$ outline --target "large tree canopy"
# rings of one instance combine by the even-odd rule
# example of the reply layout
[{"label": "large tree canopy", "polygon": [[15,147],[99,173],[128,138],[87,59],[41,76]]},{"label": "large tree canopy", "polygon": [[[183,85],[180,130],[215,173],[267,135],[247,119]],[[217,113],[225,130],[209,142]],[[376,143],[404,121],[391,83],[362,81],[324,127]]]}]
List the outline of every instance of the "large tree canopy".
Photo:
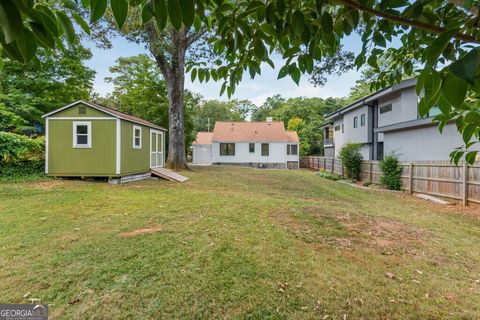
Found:
[{"label": "large tree canopy", "polygon": [[79,44],[75,44],[68,50],[52,52],[48,52],[44,49],[40,50],[36,58],[24,64],[12,59],[5,55],[0,57],[0,129],[20,132],[29,132],[33,130],[33,126],[42,123],[41,115],[79,99],[89,100],[93,83],[94,71],[85,66],[84,61],[91,58],[91,52]]},{"label": "large tree canopy", "polygon": [[[0,4],[0,44],[15,59],[27,61],[36,55],[37,45],[53,48],[60,45],[58,40],[63,34],[71,42],[75,37],[70,16],[88,33],[88,26],[79,16],[84,9],[88,10],[91,23],[98,21],[105,13],[108,3],[118,25],[121,30],[131,8],[142,8],[142,24],[155,20],[157,29],[173,28],[181,33],[193,28],[197,32],[204,30],[215,33],[217,37],[211,41],[215,53],[222,56],[222,60],[193,62],[187,66],[199,79],[223,81],[222,90],[231,96],[246,70],[252,78],[261,72],[260,63],[265,62],[273,66],[270,56],[276,49],[284,57],[284,64],[279,73],[279,77],[290,76],[297,84],[303,72],[312,73],[315,62],[337,53],[343,38],[356,30],[362,34],[363,49],[354,62],[358,67],[368,63],[378,73],[377,86],[383,86],[399,81],[405,75],[418,75],[417,93],[424,96],[420,101],[419,110],[421,115],[427,114],[431,107],[438,105],[443,112],[434,119],[439,122],[440,130],[449,121],[456,121],[458,129],[462,134],[467,148],[478,147],[480,131],[480,116],[478,100],[480,93],[480,26],[478,22],[478,1],[456,1],[424,0],[410,2],[406,0],[367,0],[363,1],[341,0],[314,0],[294,1],[274,0],[262,1],[254,0],[224,1],[202,0],[139,0],[135,1],[119,0],[83,0],[78,4],[72,1],[62,1],[63,6],[32,0],[2,0]],[[456,162],[466,153],[462,148],[451,154]],[[392,62],[387,68],[381,68],[376,61],[385,58]],[[465,159],[472,163],[478,153],[474,150],[467,153]],[[395,38],[401,42],[401,46],[394,47],[387,44]]]}]

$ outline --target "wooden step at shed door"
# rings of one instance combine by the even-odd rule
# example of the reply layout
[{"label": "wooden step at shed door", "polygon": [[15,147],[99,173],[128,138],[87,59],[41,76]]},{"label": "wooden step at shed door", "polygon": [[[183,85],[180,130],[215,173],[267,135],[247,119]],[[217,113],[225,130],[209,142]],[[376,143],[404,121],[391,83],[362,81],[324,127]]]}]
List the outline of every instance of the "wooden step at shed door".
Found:
[{"label": "wooden step at shed door", "polygon": [[161,178],[166,179],[171,181],[182,182],[183,182],[189,179],[188,178],[177,173],[173,171],[163,168],[151,168],[150,170],[152,174]]}]

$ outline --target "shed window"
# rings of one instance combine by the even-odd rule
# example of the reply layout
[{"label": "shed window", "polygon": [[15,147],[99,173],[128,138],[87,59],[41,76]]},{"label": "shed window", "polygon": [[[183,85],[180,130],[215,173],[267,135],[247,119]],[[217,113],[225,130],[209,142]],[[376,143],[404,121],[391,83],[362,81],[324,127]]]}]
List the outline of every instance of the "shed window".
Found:
[{"label": "shed window", "polygon": [[297,155],[298,153],[298,145],[294,144],[288,144],[287,147],[287,155]]},{"label": "shed window", "polygon": [[255,143],[249,143],[249,153],[255,153]]},{"label": "shed window", "polygon": [[264,156],[269,156],[269,144],[267,143],[262,143],[261,146],[261,155]]},{"label": "shed window", "polygon": [[86,114],[86,107],[84,106],[79,106],[78,111],[79,114]]},{"label": "shed window", "polygon": [[235,143],[220,143],[220,155],[223,156],[234,156],[235,154]]},{"label": "shed window", "polygon": [[142,128],[139,126],[133,126],[133,148],[136,149],[141,149],[142,147]]},{"label": "shed window", "polygon": [[365,126],[366,120],[366,115],[364,114],[362,114],[360,120],[360,124],[362,127]]},{"label": "shed window", "polygon": [[358,128],[358,117],[354,117],[353,122],[353,128]]},{"label": "shed window", "polygon": [[91,122],[73,122],[73,147],[76,148],[91,148]]}]

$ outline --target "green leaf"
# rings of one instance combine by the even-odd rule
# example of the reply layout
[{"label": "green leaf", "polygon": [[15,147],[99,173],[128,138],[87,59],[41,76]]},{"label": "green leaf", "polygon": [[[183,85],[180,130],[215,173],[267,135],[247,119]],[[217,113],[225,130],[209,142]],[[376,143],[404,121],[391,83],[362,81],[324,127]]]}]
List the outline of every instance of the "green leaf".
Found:
[{"label": "green leaf", "polygon": [[475,123],[480,124],[480,113],[476,111],[470,111],[470,112],[466,114],[464,119],[466,123]]},{"label": "green leaf", "polygon": [[373,35],[373,42],[377,45],[382,47],[386,47],[386,41],[385,39],[380,32],[376,31]]},{"label": "green leaf", "polygon": [[10,0],[0,0],[0,26],[3,31],[4,37],[6,43],[10,43],[14,41],[18,37],[22,35],[22,28],[23,30],[22,19],[20,13],[17,8],[14,2]]},{"label": "green leaf", "polygon": [[57,18],[53,12],[46,6],[41,4],[37,4],[34,9],[30,14],[30,17],[34,20],[43,25],[49,30],[53,37],[57,37],[60,33]]},{"label": "green leaf", "polygon": [[301,74],[300,70],[296,67],[294,67],[291,71],[290,76],[291,74],[291,77],[298,86],[300,80]]},{"label": "green leaf", "polygon": [[253,41],[255,55],[258,59],[262,59],[263,60],[267,55],[267,51],[261,39],[257,37],[255,37]]},{"label": "green leaf", "polygon": [[294,33],[298,35],[301,35],[305,27],[305,20],[304,16],[301,12],[297,10],[293,15],[292,18],[292,28]]},{"label": "green leaf", "polygon": [[194,82],[197,74],[197,68],[196,70],[195,68],[191,70],[191,81]]},{"label": "green leaf", "polygon": [[431,67],[435,66],[439,57],[447,47],[450,42],[451,38],[461,29],[457,28],[453,28],[455,29],[446,30],[435,39],[430,45],[428,49],[427,55],[427,59],[426,64]]},{"label": "green leaf", "polygon": [[219,92],[220,96],[222,96],[225,91],[227,83],[225,82],[224,82],[221,87],[220,94]]},{"label": "green leaf", "polygon": [[27,62],[34,58],[36,54],[37,48],[37,42],[33,34],[29,29],[23,28],[22,33],[22,35],[18,36],[15,42],[16,45],[18,49],[24,60],[25,61]]},{"label": "green leaf", "polygon": [[465,160],[468,164],[473,165],[475,163],[478,151],[469,151],[465,156]]},{"label": "green leaf", "polygon": [[278,74],[277,79],[279,79],[283,78],[287,75],[289,74],[289,65],[284,65],[280,70]]},{"label": "green leaf", "polygon": [[83,31],[89,35],[90,35],[91,31],[89,26],[85,21],[80,15],[76,13],[72,13],[72,15],[77,24],[81,27]]},{"label": "green leaf", "polygon": [[193,25],[195,17],[195,5],[193,0],[182,0],[180,3],[182,10],[183,24],[188,28]]},{"label": "green leaf", "polygon": [[327,33],[331,33],[333,30],[333,21],[331,16],[328,12],[324,12],[321,17],[321,23],[322,31]]},{"label": "green leaf", "polygon": [[125,0],[110,0],[110,3],[113,14],[118,27],[121,30],[126,20],[128,13],[128,9],[129,5],[127,1]]},{"label": "green leaf", "polygon": [[147,1],[142,7],[142,23],[144,24],[151,20],[153,17],[153,10],[152,3],[151,1]]},{"label": "green leaf", "polygon": [[468,143],[471,139],[477,128],[478,127],[474,124],[467,124],[464,128],[462,133],[463,141],[466,143]]},{"label": "green leaf", "polygon": [[31,21],[33,22],[30,22],[30,26],[33,33],[37,40],[40,42],[42,46],[54,49],[55,47],[55,40],[50,33],[42,24],[35,22]]},{"label": "green leaf", "polygon": [[448,72],[443,80],[442,85],[442,92],[443,96],[447,102],[451,104],[454,108],[458,108],[464,103],[468,88],[468,83],[458,78],[449,72]]},{"label": "green leaf", "polygon": [[[153,12],[156,19],[157,25],[157,26],[160,30],[164,29],[167,23],[168,17],[168,12],[166,0],[152,0],[152,2]],[[181,20],[180,18],[180,22],[181,24]]]},{"label": "green leaf", "polygon": [[72,45],[75,39],[75,33],[73,25],[71,21],[68,17],[64,11],[58,11],[57,13],[58,21],[64,32],[66,36],[67,40]]},{"label": "green leaf", "polygon": [[474,48],[464,56],[451,64],[448,69],[456,76],[472,85],[476,84],[475,83],[475,77],[479,69],[480,63],[480,48]]},{"label": "green leaf", "polygon": [[90,22],[93,23],[99,20],[104,14],[106,10],[107,6],[107,0],[90,0]]},{"label": "green leaf", "polygon": [[179,0],[168,0],[168,15],[171,23],[176,30],[179,30],[182,26],[182,11]]}]

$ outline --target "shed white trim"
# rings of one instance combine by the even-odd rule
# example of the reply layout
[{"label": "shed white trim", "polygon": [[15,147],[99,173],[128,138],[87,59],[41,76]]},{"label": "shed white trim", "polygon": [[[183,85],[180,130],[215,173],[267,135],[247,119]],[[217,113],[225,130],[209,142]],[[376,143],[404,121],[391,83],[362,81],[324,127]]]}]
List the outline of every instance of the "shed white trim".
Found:
[{"label": "shed white trim", "polygon": [[48,118],[51,120],[115,120],[118,118],[112,117],[56,117],[52,118]]},{"label": "shed white trim", "polygon": [[116,173],[117,175],[120,174],[121,170],[121,124],[120,119],[116,119]]},{"label": "shed white trim", "polygon": [[[132,145],[133,149],[142,149],[142,127],[140,126],[133,125],[132,130]],[[139,130],[139,143],[137,146],[136,142],[136,138],[137,138],[136,134],[136,130]]]},{"label": "shed white trim", "polygon": [[49,118],[47,117],[45,121],[45,174],[48,174],[48,162],[49,144]]},{"label": "shed white trim", "polygon": [[[87,121],[83,121],[79,122],[75,121],[72,124],[72,136],[73,148],[91,148],[92,146],[92,131],[91,122]],[[86,135],[87,139],[87,143],[85,144],[79,144],[77,138],[79,135],[83,136]],[[86,126],[87,128],[87,133],[85,134],[79,134],[77,131],[77,127],[79,126]]]}]

